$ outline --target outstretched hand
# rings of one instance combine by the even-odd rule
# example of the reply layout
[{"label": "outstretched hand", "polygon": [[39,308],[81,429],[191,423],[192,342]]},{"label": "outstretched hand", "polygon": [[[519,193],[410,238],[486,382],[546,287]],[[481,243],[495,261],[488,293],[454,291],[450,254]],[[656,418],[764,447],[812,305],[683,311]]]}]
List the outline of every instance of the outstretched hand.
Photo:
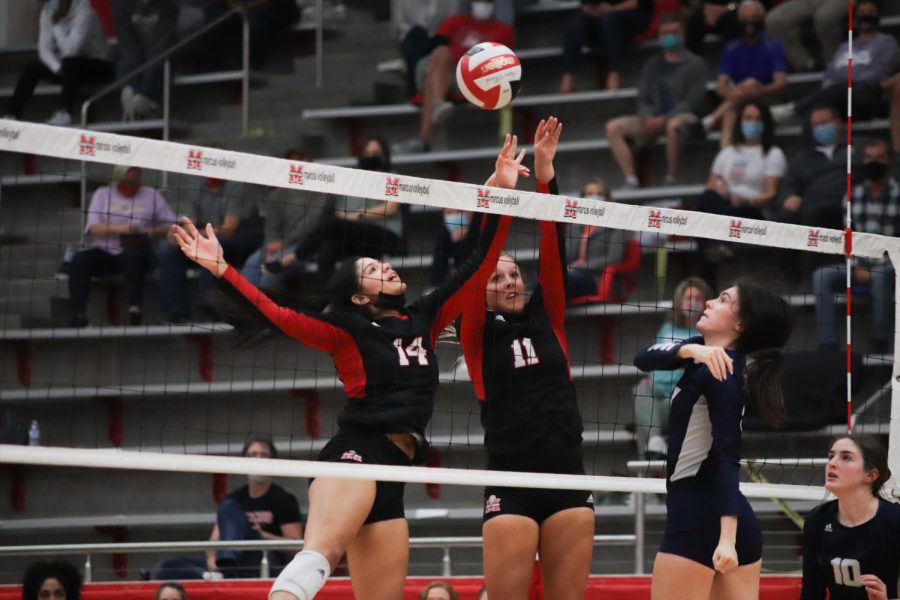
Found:
[{"label": "outstretched hand", "polygon": [[211,224],[207,224],[205,228],[205,238],[190,219],[186,217],[183,220],[183,226],[173,225],[172,234],[175,242],[189,259],[211,272],[217,277],[221,277],[224,273],[228,266],[224,259],[222,247],[217,238]]},{"label": "outstretched hand", "polygon": [[552,116],[545,120],[541,120],[536,130],[534,138],[535,172],[537,180],[542,183],[549,183],[555,175],[553,163],[563,126],[556,117]]},{"label": "outstretched hand", "polygon": [[501,188],[512,189],[516,188],[517,180],[520,175],[527,177],[529,173],[528,169],[521,164],[526,152],[523,148],[516,156],[517,148],[517,136],[513,135],[507,134],[505,138],[504,144],[497,158],[494,174],[489,180],[489,185],[493,185]]}]

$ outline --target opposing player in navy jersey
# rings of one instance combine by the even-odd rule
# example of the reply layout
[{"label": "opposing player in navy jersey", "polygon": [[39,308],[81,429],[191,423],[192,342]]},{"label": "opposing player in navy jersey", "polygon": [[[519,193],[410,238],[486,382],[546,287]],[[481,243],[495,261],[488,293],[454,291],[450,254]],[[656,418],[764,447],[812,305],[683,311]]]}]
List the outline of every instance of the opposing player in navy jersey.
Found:
[{"label": "opposing player in navy jersey", "polygon": [[866,435],[846,435],[835,440],[828,454],[825,488],[838,498],[825,503],[810,511],[805,520],[803,539],[803,574],[801,600],[826,600],[826,589],[831,600],[886,600],[898,598],[898,578],[900,574],[900,506],[880,497],[881,488],[890,477],[886,450],[876,437]]},{"label": "opposing player in navy jersey", "polygon": [[[224,261],[221,248],[209,224],[203,236],[188,219],[173,231],[184,254],[222,279],[225,292],[236,297],[296,341],[331,354],[349,400],[338,418],[339,431],[320,452],[319,461],[408,465],[418,460],[438,383],[438,366],[434,351],[438,334],[460,314],[462,299],[471,292],[473,282],[485,280],[495,265],[484,261],[498,222],[496,217],[488,217],[479,245],[472,257],[444,285],[412,304],[404,305],[405,284],[390,265],[368,257],[345,262],[330,281],[331,310],[327,312],[304,310],[296,311],[275,304]],[[348,557],[354,594],[359,600],[401,600],[408,563],[408,526],[404,517],[403,484],[328,478],[318,478],[311,483],[304,552],[297,554],[276,580],[269,595],[271,600],[312,600],[346,551]],[[489,183],[502,187],[515,188],[524,152],[516,156],[516,140],[508,135]]]},{"label": "opposing player in navy jersey", "polygon": [[[481,408],[489,470],[584,474],[581,447],[582,424],[570,371],[564,326],[566,265],[561,224],[542,221],[538,284],[532,295],[527,294],[519,268],[509,256],[500,256],[496,238],[486,262],[494,261],[496,269],[479,295],[464,304],[459,333],[466,362]],[[528,597],[535,555],[539,552],[546,597],[556,600],[583,599],[592,559],[594,522],[593,502],[589,491],[552,490],[488,487],[484,490],[483,547],[486,584],[493,599],[522,600]],[[553,162],[562,126],[553,116],[539,125],[534,138],[535,170],[538,191],[556,193]],[[505,237],[505,229],[499,229],[496,237]]]},{"label": "opposing player in navy jersey", "polygon": [[698,599],[757,600],[762,547],[762,533],[750,505],[739,490],[741,430],[742,417],[749,402],[766,422],[777,427],[784,419],[780,382],[782,359],[780,351],[791,334],[790,308],[783,299],[757,284],[743,282],[723,291],[717,298],[710,300],[696,325],[702,336],[678,343],[654,345],[638,353],[633,363],[644,371],[682,368],[686,370],[673,391],[669,419],[669,449],[667,463],[667,518],[664,537],[654,563],[651,600],[691,600]]}]

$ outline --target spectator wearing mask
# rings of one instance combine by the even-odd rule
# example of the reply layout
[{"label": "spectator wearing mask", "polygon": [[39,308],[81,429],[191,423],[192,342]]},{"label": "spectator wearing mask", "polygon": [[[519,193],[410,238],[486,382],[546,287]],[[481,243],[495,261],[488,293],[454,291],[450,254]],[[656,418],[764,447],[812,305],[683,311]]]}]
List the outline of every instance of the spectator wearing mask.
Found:
[{"label": "spectator wearing mask", "polygon": [[[742,29],[739,24],[737,11],[741,0],[682,0],[683,10],[686,14],[686,38],[685,45],[690,51],[698,55],[703,55],[705,51],[705,43],[704,39],[707,34],[715,34],[727,44],[742,35]],[[771,8],[772,0],[763,0],[763,4],[767,10]]]},{"label": "spectator wearing mask", "polygon": [[38,57],[30,60],[20,75],[6,110],[8,117],[20,119],[26,104],[32,96],[39,81],[48,81],[62,84],[61,102],[63,106],[46,122],[51,125],[66,126],[73,124],[73,116],[76,112],[79,87],[84,84],[106,82],[114,77],[114,67],[108,59],[109,49],[106,37],[99,19],[90,4],[90,0],[40,0],[42,6],[39,18]]},{"label": "spectator wearing mask", "polygon": [[615,90],[620,87],[620,72],[624,62],[626,45],[630,39],[645,32],[654,16],[654,0],[582,0],[581,9],[574,14],[567,24],[563,45],[563,75],[560,85],[561,94],[575,91],[574,74],[581,59],[583,46],[587,43],[598,45],[602,50],[599,54],[599,58],[604,59],[607,68],[606,89]]},{"label": "spectator wearing mask", "polygon": [[[113,4],[113,20],[118,41],[119,59],[117,66],[117,77],[121,78],[161,53],[175,42],[179,15],[179,3],[175,0],[115,0]],[[163,62],[138,74],[123,87],[121,95],[123,114],[126,121],[149,116],[158,113],[162,96]]]},{"label": "spectator wearing mask", "polygon": [[59,560],[51,562],[41,562],[31,564],[24,573],[22,587],[22,600],[80,600],[80,594],[82,586],[82,578],[77,568],[64,561]]},{"label": "spectator wearing mask", "polygon": [[429,55],[433,48],[433,37],[438,25],[455,12],[458,4],[458,0],[394,0],[392,12],[394,22],[400,41],[400,51],[406,65],[406,97],[411,98],[417,94],[416,74],[418,62]]},{"label": "spectator wearing mask", "polygon": [[471,226],[472,216],[469,212],[448,208],[443,210],[443,220],[442,227],[438,230],[434,245],[432,265],[429,274],[429,286],[438,287],[446,278],[449,272],[451,261],[454,268],[459,268],[470,255],[475,245],[477,230]]},{"label": "spectator wearing mask", "polygon": [[[851,207],[854,231],[894,237],[900,235],[900,184],[888,174],[891,157],[887,142],[879,138],[872,138],[865,144],[862,169],[864,181],[853,186]],[[871,351],[877,355],[891,352],[890,343],[893,330],[892,323],[895,270],[889,258],[885,256],[880,259],[853,258],[852,276],[854,284],[868,285],[871,291]],[[842,263],[822,266],[813,273],[813,289],[816,296],[816,311],[818,335],[820,346],[837,350],[838,330],[835,309],[835,294],[846,287],[846,267]]]},{"label": "spectator wearing mask", "polygon": [[706,132],[715,128],[721,128],[721,148],[732,146],[732,136],[738,108],[749,101],[764,101],[776,96],[784,89],[787,79],[787,66],[783,44],[764,33],[765,19],[765,7],[757,0],[743,0],[740,4],[738,13],[741,38],[729,44],[723,52],[716,84],[717,92],[722,102],[715,111],[703,119],[702,124]]},{"label": "spectator wearing mask", "polygon": [[460,58],[474,45],[488,41],[500,43],[511,48],[515,46],[515,33],[514,28],[494,18],[494,1],[476,0],[471,3],[471,14],[454,14],[441,23],[432,39],[433,49],[426,60],[419,61],[417,69],[418,88],[423,97],[421,110],[419,140],[407,149],[430,151],[436,123],[446,116],[452,105],[446,98],[449,91],[456,86],[455,69]]},{"label": "spectator wearing mask", "polygon": [[819,62],[805,43],[803,35],[806,25],[812,24],[816,39],[820,45],[823,57],[832,56],[846,36],[847,0],[785,0],[771,11],[766,20],[767,29],[771,35],[784,43],[789,64],[797,71],[813,70]]},{"label": "spectator wearing mask", "polygon": [[[299,243],[293,254],[286,255],[281,261],[282,268],[293,266],[298,259],[311,259],[315,254],[317,258],[319,274],[326,278],[334,271],[335,263],[341,259],[356,255],[376,257],[401,254],[403,250],[403,214],[399,203],[344,196],[338,199],[335,206],[335,215],[313,231]],[[358,168],[371,171],[384,172],[390,170],[390,150],[387,142],[379,138],[369,138],[365,144],[359,157]]]},{"label": "spectator wearing mask", "polygon": [[674,184],[678,166],[681,143],[679,128],[696,122],[705,110],[705,86],[707,79],[707,70],[703,60],[683,47],[684,30],[682,22],[672,14],[661,17],[658,29],[660,41],[663,49],[661,55],[648,60],[642,68],[638,90],[638,114],[620,117],[607,122],[606,131],[613,155],[625,178],[624,189],[637,189],[639,184],[635,174],[634,158],[629,142],[639,146],[648,144],[660,135],[665,135],[667,160],[665,184]]},{"label": "spectator wearing mask", "polygon": [[[892,142],[895,150],[900,148],[900,67],[900,48],[895,37],[879,31],[879,8],[875,0],[858,0],[855,10],[856,21],[854,30],[857,35],[853,42],[853,116],[855,120],[865,120],[890,115]],[[786,121],[797,114],[805,118],[813,107],[823,104],[829,105],[842,114],[846,111],[848,70],[849,44],[845,41],[835,53],[824,74],[820,89],[795,102],[773,107],[773,114],[778,122]]]},{"label": "spectator wearing mask", "polygon": [[[192,177],[188,185],[188,195],[191,208],[188,216],[195,222],[202,224],[211,223],[224,250],[225,261],[239,265],[262,244],[262,224],[257,205],[257,188],[246,184],[209,177]],[[162,312],[169,323],[183,323],[190,319],[190,305],[187,287],[187,271],[192,263],[183,253],[171,236],[168,242],[157,247],[157,254]],[[206,295],[215,287],[215,277],[206,270],[202,270],[197,284],[197,292],[203,316],[213,318],[213,313],[206,304]]]},{"label": "spectator wearing mask", "polygon": [[[299,244],[316,230],[328,219],[333,216],[335,203],[332,195],[278,187],[269,191],[263,199],[262,208],[264,215],[264,233],[263,246],[248,257],[241,271],[242,275],[254,285],[268,290],[281,291],[290,278],[299,275],[301,264],[296,262],[288,268],[280,269],[280,262],[283,257],[293,254]],[[301,150],[290,150],[285,155],[286,159],[296,161],[306,161],[307,157]]]},{"label": "spectator wearing mask", "polygon": [[[270,540],[300,540],[303,536],[303,519],[296,497],[275,483],[268,476],[251,475],[247,477],[248,483],[232,492],[218,504],[216,523],[210,535],[210,541]],[[156,566],[155,580],[171,580],[234,577],[258,577],[262,552],[258,550],[239,551],[235,550],[208,550],[205,559],[186,557],[164,560]],[[242,451],[242,456],[251,458],[272,459],[277,458],[277,450],[271,438],[263,435],[255,435],[248,438]],[[290,559],[290,554],[279,551],[268,551],[267,555],[273,574],[277,574]]]},{"label": "spectator wearing mask", "polygon": [[92,237],[91,247],[75,254],[70,267],[69,286],[72,315],[70,324],[74,327],[88,326],[87,309],[91,278],[97,276],[106,276],[123,273],[128,300],[128,325],[141,325],[145,278],[152,265],[151,238],[163,236],[175,222],[176,217],[163,196],[155,188],[142,185],[140,168],[119,165],[113,169],[112,184],[96,189],[89,206],[85,232]]}]

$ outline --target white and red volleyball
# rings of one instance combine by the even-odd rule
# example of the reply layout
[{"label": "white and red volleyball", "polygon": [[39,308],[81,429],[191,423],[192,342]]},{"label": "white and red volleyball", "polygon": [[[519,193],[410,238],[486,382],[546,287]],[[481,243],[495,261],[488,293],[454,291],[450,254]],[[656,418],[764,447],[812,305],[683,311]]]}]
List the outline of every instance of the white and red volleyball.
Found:
[{"label": "white and red volleyball", "polygon": [[508,105],[519,91],[521,76],[521,67],[519,59],[514,52],[504,45],[492,42],[484,42],[471,47],[457,64],[456,75],[458,87],[468,101],[480,108],[487,110],[496,110]]}]

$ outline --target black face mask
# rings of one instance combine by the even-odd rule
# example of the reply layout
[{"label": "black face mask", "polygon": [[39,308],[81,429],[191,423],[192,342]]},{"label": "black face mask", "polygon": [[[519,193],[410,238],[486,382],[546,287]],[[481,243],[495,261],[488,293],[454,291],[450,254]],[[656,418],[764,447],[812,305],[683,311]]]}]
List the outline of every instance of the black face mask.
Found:
[{"label": "black face mask", "polygon": [[753,20],[751,21],[741,21],[740,24],[742,28],[744,37],[753,38],[761,34],[764,30],[765,26],[764,21],[760,20]]},{"label": "black face mask", "polygon": [[878,161],[864,162],[863,169],[863,173],[866,179],[870,181],[880,181],[884,179],[887,174],[888,168],[887,164]]},{"label": "black face mask", "polygon": [[856,18],[856,27],[861,31],[866,32],[874,30],[878,27],[880,19],[878,15],[861,15]]},{"label": "black face mask", "polygon": [[405,305],[405,296],[403,293],[396,295],[379,292],[376,305],[379,309],[386,310],[395,310],[399,311],[403,309]]},{"label": "black face mask", "polygon": [[358,165],[360,169],[372,171],[384,171],[386,166],[384,159],[379,156],[363,156],[358,158]]}]

